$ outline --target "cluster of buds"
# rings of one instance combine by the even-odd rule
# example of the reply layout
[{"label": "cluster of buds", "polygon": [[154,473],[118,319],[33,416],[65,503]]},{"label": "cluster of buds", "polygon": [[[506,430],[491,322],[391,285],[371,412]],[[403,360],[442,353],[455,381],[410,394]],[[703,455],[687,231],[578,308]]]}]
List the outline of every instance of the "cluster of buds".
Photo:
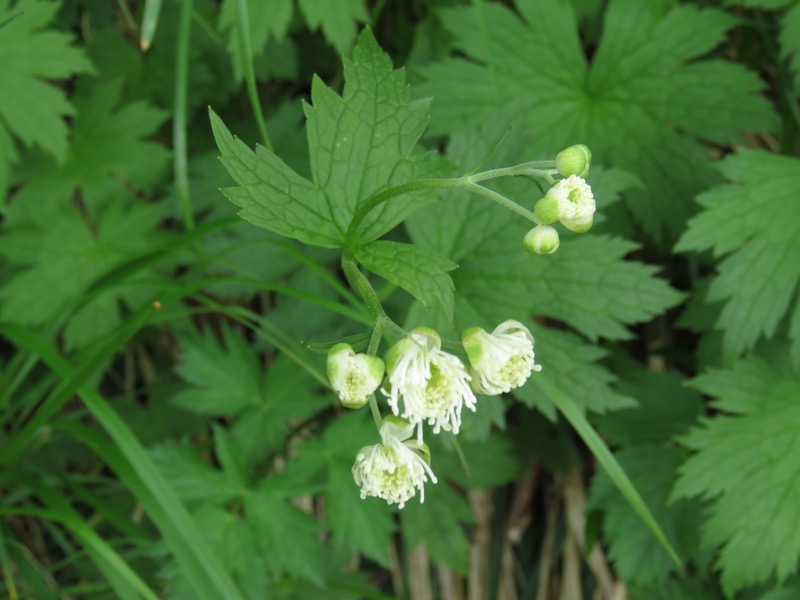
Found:
[{"label": "cluster of buds", "polygon": [[591,189],[584,179],[588,175],[591,159],[591,153],[585,145],[580,144],[569,147],[558,154],[555,161],[556,169],[564,178],[555,183],[535,205],[534,213],[541,224],[529,231],[523,241],[524,248],[534,254],[552,254],[559,248],[559,234],[552,224],[559,222],[566,228],[577,233],[584,233],[591,228],[596,207],[595,200]]},{"label": "cluster of buds", "polygon": [[[352,472],[363,497],[376,496],[401,506],[419,490],[423,501],[422,485],[428,478],[435,483],[427,447],[423,442],[423,426],[426,422],[436,434],[443,430],[459,433],[462,409],[476,410],[476,394],[495,395],[508,392],[524,384],[532,372],[542,370],[534,361],[534,340],[528,329],[516,320],[502,322],[491,334],[478,327],[469,328],[462,333],[462,343],[470,364],[469,369],[459,357],[442,350],[441,338],[435,330],[422,327],[415,328],[389,350],[385,363],[378,357],[355,353],[349,345],[341,343],[331,348],[328,357],[328,375],[332,386],[345,407],[354,408],[362,407],[379,388],[393,414],[382,422],[380,444],[364,448],[359,452]],[[408,441],[415,428],[417,433],[416,440]]]}]

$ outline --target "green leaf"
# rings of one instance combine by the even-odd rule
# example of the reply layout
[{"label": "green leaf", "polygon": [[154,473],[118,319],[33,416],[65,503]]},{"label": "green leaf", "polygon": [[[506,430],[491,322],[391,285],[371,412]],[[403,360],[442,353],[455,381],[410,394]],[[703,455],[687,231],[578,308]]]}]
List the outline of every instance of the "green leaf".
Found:
[{"label": "green leaf", "polygon": [[[561,391],[568,393],[582,411],[601,413],[636,406],[636,401],[610,386],[617,378],[597,362],[606,356],[606,351],[595,345],[591,345],[568,333],[546,328],[533,328],[533,332],[537,343],[536,348],[537,362],[541,364],[548,381],[556,383]],[[553,421],[556,416],[557,401],[551,394],[548,387],[540,384],[538,375],[534,374],[525,386],[514,391],[513,395],[528,406],[535,408]]]},{"label": "green leaf", "polygon": [[[667,501],[675,479],[677,468],[687,455],[680,449],[660,445],[636,444],[615,453],[616,458],[637,489],[671,544],[685,557],[696,551],[699,545],[699,530],[701,523],[701,508],[699,503],[683,501],[670,506]],[[677,568],[676,564],[649,531],[641,526],[641,519],[628,504],[605,473],[600,471],[593,481],[587,508],[592,509],[603,508],[605,512],[603,524],[604,538],[610,546],[609,554],[622,581],[637,584],[664,583]]]},{"label": "green leaf", "polygon": [[420,301],[427,308],[437,302],[441,304],[449,321],[453,320],[453,282],[447,272],[456,269],[459,265],[430,250],[414,245],[382,240],[378,240],[360,247],[356,252],[356,258],[368,269],[404,289]]},{"label": "green leaf", "polygon": [[605,437],[620,445],[626,446],[667,443],[674,437],[684,433],[695,423],[702,413],[702,404],[699,394],[685,386],[685,378],[679,373],[671,371],[657,372],[648,371],[631,362],[627,361],[615,370],[625,373],[625,378],[616,387],[620,392],[637,399],[637,406],[598,416],[594,420]]},{"label": "green leaf", "polygon": [[[38,432],[51,414],[77,391],[92,415],[113,440],[112,445],[96,431],[83,427],[84,434],[77,436],[108,462],[138,499],[159,529],[168,545],[183,569],[197,597],[207,599],[222,597],[234,600],[242,598],[227,572],[223,569],[186,510],[131,430],[100,395],[93,391],[80,388],[89,371],[97,368],[96,364],[106,349],[74,368],[51,344],[36,334],[14,325],[3,323],[0,328],[16,345],[31,351],[64,381],[55,392],[64,391],[48,398],[28,425]],[[118,349],[153,313],[149,307],[133,315],[110,340],[109,344]],[[18,444],[5,446],[4,461],[18,456],[30,438],[17,433]]]},{"label": "green leaf", "polygon": [[367,23],[369,19],[364,0],[340,0],[334,3],[327,0],[298,0],[299,9],[304,15],[309,29],[314,30],[321,28],[323,34],[339,54],[344,54],[349,50],[355,37],[357,23]]},{"label": "green leaf", "polygon": [[[373,499],[361,500],[359,490],[353,479],[349,464],[331,463],[328,472],[329,481],[326,490],[326,515],[332,534],[333,547],[348,557],[361,553],[387,568],[392,568],[389,550],[395,526],[392,518],[393,510],[387,503]],[[356,456],[352,456],[350,462],[354,462]]]},{"label": "green leaf", "polygon": [[793,600],[800,596],[800,584],[794,584],[796,585],[787,586],[780,589],[773,590],[762,596],[759,600]]},{"label": "green leaf", "polygon": [[[727,255],[717,266],[718,275],[712,280],[708,296],[708,302],[726,301],[715,327],[724,331],[723,345],[726,355],[731,358],[753,347],[761,335],[772,337],[789,310],[798,314],[800,300],[794,297],[800,272],[800,263],[795,259],[800,253],[800,238],[796,235],[800,225],[800,159],[774,155],[762,151],[742,149],[739,153],[724,160],[720,167],[730,183],[716,187],[698,197],[704,211],[692,219],[676,247],[678,251],[712,249],[716,257]],[[800,337],[797,332],[798,317],[792,316],[791,351],[796,364],[800,364]]]},{"label": "green leaf", "polygon": [[[270,587],[270,578],[268,574],[268,566],[260,555],[257,537],[258,533],[246,519],[230,511],[208,505],[204,505],[193,516],[195,521],[217,553],[219,560],[233,575],[235,580],[248,598],[256,598],[265,597]],[[179,577],[184,574],[178,571]]]},{"label": "green leaf", "polygon": [[218,343],[213,332],[208,330],[201,334],[191,334],[180,339],[183,349],[182,360],[174,369],[192,387],[173,396],[172,402],[192,412],[221,416],[231,416],[237,414],[247,407],[262,401],[261,369],[257,355],[245,340],[227,327],[222,327],[222,344]]},{"label": "green leaf", "polygon": [[80,188],[86,202],[93,208],[101,201],[118,200],[120,193],[133,185],[139,191],[148,190],[161,183],[168,172],[170,153],[162,144],[148,140],[157,133],[167,118],[167,113],[145,101],[123,102],[123,80],[116,78],[107,80],[101,80],[76,96],[75,103],[78,113],[74,123],[73,140],[59,175],[68,185]]},{"label": "green leaf", "polygon": [[240,140],[234,137],[215,113],[210,110],[211,125],[217,145],[221,153],[220,160],[239,186],[222,189],[228,199],[241,208],[239,216],[254,224],[284,236],[293,238],[305,243],[327,247],[338,247],[343,237],[329,217],[323,194],[310,182],[296,173],[279,158],[261,145],[253,152]]},{"label": "green leaf", "polygon": [[539,383],[547,392],[551,396],[559,411],[576,431],[597,460],[607,475],[628,503],[676,565],[682,566],[680,559],[658,522],[625,471],[613,455],[597,432],[587,420],[580,410],[578,405],[566,394],[550,381],[546,375],[539,378]]},{"label": "green leaf", "polygon": [[93,72],[93,68],[82,50],[71,46],[72,35],[52,30],[41,31],[54,19],[60,4],[35,0],[22,0],[11,5],[8,0],[1,0],[0,5],[0,22],[5,24],[0,30],[0,109],[0,190],[4,190],[9,182],[11,164],[17,163],[18,155],[12,136],[19,138],[26,147],[37,146],[62,162],[66,156],[68,129],[63,117],[74,115],[74,110],[62,91],[48,82],[67,79],[76,74]]},{"label": "green leaf", "polygon": [[800,551],[800,506],[796,500],[800,495],[800,462],[797,458],[800,441],[800,373],[788,360],[785,345],[774,345],[751,359],[738,361],[728,370],[713,370],[693,380],[692,385],[715,398],[713,408],[723,414],[707,420],[680,440],[695,453],[680,469],[680,476],[673,492],[673,498],[701,497],[710,503],[710,517],[704,529],[703,538],[706,545],[721,545],[716,566],[722,571],[721,582],[728,597],[746,586],[773,581],[773,577],[780,582],[796,572]]},{"label": "green leaf", "polygon": [[[464,297],[471,307],[468,312],[473,321],[463,322],[462,306],[455,311],[462,319],[460,326],[496,326],[495,320],[510,318],[524,320],[528,314],[550,317],[566,322],[589,338],[628,339],[632,336],[623,325],[647,320],[681,300],[682,295],[654,276],[655,267],[624,259],[636,246],[630,242],[601,235],[588,234],[565,237],[557,253],[550,256],[531,256],[522,249],[522,240],[528,227],[516,215],[478,197],[462,195],[450,194],[445,210],[439,205],[420,211],[409,219],[407,226],[414,241],[459,263],[459,269],[452,274],[459,300]],[[463,166],[474,162],[475,147],[482,148],[487,134],[473,131],[454,135],[448,154],[454,162]],[[497,185],[498,189],[510,198],[538,197],[538,193],[530,182],[504,180]]]},{"label": "green leaf", "polygon": [[780,37],[781,49],[783,56],[789,59],[792,72],[794,73],[794,93],[795,97],[800,96],[800,3],[796,3],[787,11],[783,17]]},{"label": "green leaf", "polygon": [[212,332],[190,335],[181,338],[183,349],[182,360],[175,370],[190,386],[172,397],[173,403],[195,413],[218,416],[239,416],[231,428],[231,435],[250,463],[256,463],[281,446],[287,433],[286,422],[306,418],[315,412],[330,405],[330,398],[314,392],[315,383],[302,368],[285,355],[278,355],[265,370],[258,355],[242,337],[222,326],[222,343],[218,342]]},{"label": "green leaf", "polygon": [[532,157],[554,152],[578,141],[588,145],[598,160],[640,175],[646,188],[626,194],[627,204],[651,235],[677,235],[693,209],[690,198],[711,181],[708,155],[697,138],[719,143],[736,141],[742,131],[762,131],[777,126],[767,101],[757,94],[764,86],[755,75],[736,64],[700,59],[724,40],[725,31],[736,21],[720,11],[679,4],[659,16],[649,3],[634,0],[613,0],[605,11],[602,35],[590,65],[581,46],[577,24],[569,3],[552,0],[516,0],[518,15],[498,2],[440,10],[442,23],[455,40],[454,47],[466,58],[451,58],[419,69],[427,82],[416,89],[423,97],[433,96],[431,129],[439,135],[463,127],[477,127],[495,118],[498,111],[515,111],[515,122],[531,135],[527,153]]},{"label": "green leaf", "polygon": [[[638,408],[626,409],[600,416],[596,420],[603,435],[622,447],[615,455],[661,526],[669,542],[686,558],[697,556],[699,549],[700,503],[683,501],[669,507],[668,500],[680,464],[686,457],[686,452],[673,444],[672,438],[689,430],[701,413],[703,405],[698,393],[683,386],[683,379],[677,372],[649,372],[631,361],[625,361],[616,369],[625,373],[627,378],[618,385],[623,392],[637,398]],[[599,472],[593,481],[588,507],[605,510],[603,526],[610,555],[622,580],[639,586],[665,583],[675,564],[653,536],[640,526],[640,518],[624,500],[604,472]]]},{"label": "green leaf", "polygon": [[328,522],[334,548],[343,553],[360,553],[388,567],[390,561],[388,552],[394,527],[392,515],[396,509],[382,500],[374,498],[360,499],[360,490],[353,479],[351,469],[359,450],[365,446],[380,443],[379,433],[365,409],[341,414],[329,424],[321,434],[305,440],[296,447],[296,457],[287,465],[286,476],[300,486],[325,482],[325,492]]},{"label": "green leaf", "polygon": [[[429,441],[432,457],[432,467],[439,481],[452,481],[466,489],[486,489],[502,485],[519,478],[527,465],[516,454],[516,449],[509,438],[494,432],[484,440],[469,441],[461,438],[437,436]],[[483,402],[500,402],[498,397],[480,397],[477,412],[484,411]],[[468,467],[466,472],[458,452],[451,446],[458,444]]]},{"label": "green leaf", "polygon": [[[264,491],[259,491],[248,496],[245,503],[248,522],[256,534],[257,545],[263,561],[274,579],[284,574],[309,580],[319,585],[323,583],[324,572],[323,568],[324,548],[318,539],[319,527],[314,518],[279,497]],[[265,490],[269,489],[268,479],[263,486]]]},{"label": "green leaf", "polygon": [[[124,203],[115,203],[100,211],[94,227],[87,225],[85,216],[64,198],[59,206],[51,206],[41,212],[34,220],[20,219],[21,223],[10,226],[4,234],[4,242],[0,247],[0,255],[20,268],[19,272],[8,280],[0,291],[0,317],[24,324],[38,325],[47,322],[71,307],[96,279],[109,273],[132,255],[151,249],[161,236],[153,231],[162,214],[159,206],[140,205],[130,209],[124,208]],[[107,292],[87,304],[76,313],[66,329],[68,348],[83,347],[112,330],[120,321],[120,301],[129,306],[137,306],[151,294],[147,287],[134,290],[124,289]],[[148,269],[135,278],[152,277],[153,272]]]},{"label": "green leaf", "polygon": [[433,560],[447,565],[465,576],[469,569],[469,559],[470,543],[465,534],[465,526],[474,521],[472,511],[467,501],[443,481],[425,486],[425,504],[420,503],[415,500],[409,501],[400,514],[403,536],[409,548],[413,550],[418,544],[424,542]]},{"label": "green leaf", "polygon": [[204,462],[192,447],[185,441],[181,443],[175,442],[167,442],[153,447],[150,451],[151,458],[170,483],[178,497],[189,505],[223,505],[239,497],[244,489],[232,474],[219,470]]},{"label": "green leaf", "polygon": [[[312,245],[338,247],[343,244],[345,232],[358,206],[373,195],[393,185],[441,174],[444,163],[431,153],[414,152],[426,122],[427,102],[409,102],[403,71],[393,71],[389,57],[381,51],[370,30],[365,28],[353,53],[353,60],[344,62],[345,84],[342,97],[315,78],[312,87],[312,105],[305,106],[313,183],[297,174],[273,153],[260,146],[254,152],[232,136],[220,119],[211,111],[211,122],[223,164],[240,186],[223,190],[226,196],[241,209],[240,216],[256,225]],[[433,193],[426,191],[404,196],[402,202],[387,202],[367,216],[359,233],[364,241],[376,239],[399,223],[420,205],[435,198]]]}]

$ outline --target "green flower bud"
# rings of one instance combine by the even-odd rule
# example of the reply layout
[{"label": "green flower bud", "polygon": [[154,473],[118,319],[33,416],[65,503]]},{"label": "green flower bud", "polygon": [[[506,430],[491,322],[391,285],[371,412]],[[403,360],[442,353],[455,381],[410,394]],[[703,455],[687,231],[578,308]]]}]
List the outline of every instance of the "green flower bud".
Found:
[{"label": "green flower bud", "polygon": [[589,172],[591,159],[591,152],[588,147],[582,144],[578,144],[569,147],[562,151],[557,155],[555,160],[558,171],[564,177],[575,175],[585,179]]},{"label": "green flower bud", "polygon": [[530,253],[538,255],[546,255],[554,253],[559,248],[559,235],[556,229],[548,225],[540,225],[530,230],[525,236],[523,242],[524,248]]},{"label": "green flower bud", "polygon": [[558,221],[560,216],[559,200],[548,193],[545,197],[539,200],[534,207],[534,213],[541,223],[548,225]]},{"label": "green flower bud", "polygon": [[345,407],[355,409],[364,406],[380,384],[383,378],[385,369],[384,362],[378,357],[362,354],[356,354],[348,344],[340,343],[333,346],[328,353],[327,372],[331,385]]}]

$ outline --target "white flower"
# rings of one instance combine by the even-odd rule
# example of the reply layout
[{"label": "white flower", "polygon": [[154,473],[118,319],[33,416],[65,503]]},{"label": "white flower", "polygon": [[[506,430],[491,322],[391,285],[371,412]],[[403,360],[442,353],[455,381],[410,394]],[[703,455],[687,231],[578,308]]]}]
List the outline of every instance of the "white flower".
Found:
[{"label": "white flower", "polygon": [[545,197],[538,201],[534,208],[534,212],[544,225],[559,221],[567,228],[573,231],[581,233],[588,231],[592,224],[596,206],[591,187],[581,178],[576,175],[572,175],[559,181],[549,189]]},{"label": "white flower", "polygon": [[[432,425],[435,434],[442,429],[459,433],[462,407],[466,405],[470,410],[475,411],[476,399],[468,384],[470,377],[460,359],[441,350],[441,339],[435,331],[420,326],[411,331],[409,335],[394,346],[387,355],[387,371],[390,390],[382,389],[394,414],[409,420],[412,425],[419,425],[418,436],[422,439],[422,421]],[[401,398],[403,403],[402,412],[400,408]]]},{"label": "white flower", "polygon": [[363,354],[356,354],[348,344],[340,343],[333,346],[328,352],[327,371],[328,377],[334,390],[338,395],[343,405],[349,408],[359,408],[365,404],[380,384],[383,378],[385,368],[383,360],[377,357]]},{"label": "white flower", "polygon": [[406,441],[412,435],[414,426],[395,417],[390,416],[385,418],[380,429],[382,443],[362,448],[357,455],[352,471],[355,482],[361,489],[361,499],[371,496],[382,498],[390,504],[397,503],[399,508],[403,508],[407,500],[415,496],[417,488],[420,492],[420,503],[424,502],[424,483],[429,479],[434,483],[438,482],[429,465],[430,454],[426,445],[417,441]]},{"label": "white flower", "polygon": [[491,335],[479,327],[470,328],[462,333],[462,340],[471,363],[472,387],[478,393],[489,395],[497,395],[508,392],[523,385],[533,371],[541,371],[541,366],[534,363],[534,340],[528,329],[518,321],[507,320],[496,327]]}]

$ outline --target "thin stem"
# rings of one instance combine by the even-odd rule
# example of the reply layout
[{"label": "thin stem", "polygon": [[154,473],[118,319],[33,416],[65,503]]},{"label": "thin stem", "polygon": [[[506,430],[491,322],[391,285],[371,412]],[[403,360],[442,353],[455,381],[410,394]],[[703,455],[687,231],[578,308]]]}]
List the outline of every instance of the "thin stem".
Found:
[{"label": "thin stem", "polygon": [[382,336],[383,323],[381,319],[378,319],[375,324],[370,340],[368,347],[367,354],[373,356],[377,355],[377,351],[379,347]]},{"label": "thin stem", "polygon": [[377,428],[380,430],[383,420],[378,406],[377,401],[375,394],[372,394],[369,399],[369,404],[372,415]]},{"label": "thin stem", "polygon": [[383,309],[382,304],[374,289],[365,275],[360,270],[355,260],[350,258],[345,255],[342,259],[342,267],[346,278],[351,287],[361,295],[365,302],[369,311],[375,319],[377,325],[381,318],[386,317],[386,313]]},{"label": "thin stem", "polygon": [[119,7],[123,17],[127,25],[132,32],[137,32],[138,26],[129,9],[125,0],[118,0],[117,3]]},{"label": "thin stem", "polygon": [[489,189],[470,181],[465,181],[462,186],[465,189],[487,198],[499,204],[505,208],[537,224],[541,224],[539,220],[532,211],[526,209],[502,195]]},{"label": "thin stem", "polygon": [[174,175],[176,190],[186,230],[192,230],[196,227],[191,205],[188,177],[187,134],[187,102],[189,47],[193,0],[183,0],[180,17],[176,58],[175,98],[174,103],[173,136]]},{"label": "thin stem", "polygon": [[543,160],[541,161],[533,161],[515,166],[488,170],[469,176],[469,180],[476,183],[481,181],[499,177],[514,176],[545,177],[559,172],[554,167],[556,161],[550,160]]},{"label": "thin stem", "polygon": [[260,101],[256,85],[255,76],[252,58],[252,52],[249,28],[249,21],[247,4],[247,0],[237,0],[240,48],[242,55],[242,65],[244,72],[248,94],[257,124],[264,146],[272,152],[273,146],[269,137],[261,107]]},{"label": "thin stem", "polygon": [[357,231],[365,217],[376,207],[392,198],[408,193],[429,189],[459,188],[463,186],[464,178],[442,178],[416,181],[398,185],[378,193],[366,200],[356,211],[352,218],[345,235],[345,256],[351,258],[358,244]]}]

